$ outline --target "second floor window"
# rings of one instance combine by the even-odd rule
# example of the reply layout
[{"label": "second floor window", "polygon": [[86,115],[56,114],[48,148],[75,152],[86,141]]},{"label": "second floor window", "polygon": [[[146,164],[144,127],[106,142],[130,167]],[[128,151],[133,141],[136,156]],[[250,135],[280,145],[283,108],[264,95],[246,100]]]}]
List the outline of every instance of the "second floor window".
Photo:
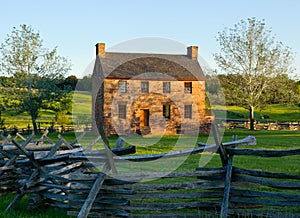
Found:
[{"label": "second floor window", "polygon": [[169,89],[171,89],[170,84],[170,82],[163,82],[163,93],[170,93],[171,90]]},{"label": "second floor window", "polygon": [[192,92],[192,82],[185,82],[184,85],[184,92],[187,93],[191,94]]},{"label": "second floor window", "polygon": [[144,93],[148,93],[149,91],[149,82],[141,82],[141,92]]},{"label": "second floor window", "polygon": [[127,82],[125,81],[119,81],[119,93],[126,93],[127,91]]}]

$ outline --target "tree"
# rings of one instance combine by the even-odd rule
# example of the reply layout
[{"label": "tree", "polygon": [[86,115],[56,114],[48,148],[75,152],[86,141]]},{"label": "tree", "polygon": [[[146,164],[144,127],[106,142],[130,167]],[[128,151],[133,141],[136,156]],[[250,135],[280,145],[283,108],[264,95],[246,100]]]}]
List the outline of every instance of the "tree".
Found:
[{"label": "tree", "polygon": [[298,81],[297,83],[296,81],[296,86],[297,94],[300,95],[300,81]]},{"label": "tree", "polygon": [[72,76],[68,76],[60,85],[59,83],[59,87],[62,89],[65,89],[65,87],[70,88],[73,90],[75,90],[76,86],[78,82],[78,80],[76,76],[74,75],[70,75]]},{"label": "tree", "polygon": [[300,81],[297,81],[296,83],[296,87],[295,87],[297,95],[298,95],[298,106],[300,109]]},{"label": "tree", "polygon": [[15,78],[16,82],[13,87],[4,89],[7,95],[5,96],[10,96],[10,105],[8,109],[17,113],[27,112],[30,114],[35,133],[37,133],[37,125],[36,120],[39,114],[39,110],[43,108],[45,102],[53,102],[58,101],[69,93],[72,89],[62,89],[58,86],[64,81],[64,75],[70,70],[70,61],[64,57],[57,55],[57,48],[50,50],[42,46],[44,45],[39,33],[34,31],[31,26],[23,24],[18,28],[14,27],[11,33],[1,45],[0,49],[1,61],[0,69],[3,74],[8,74]]},{"label": "tree", "polygon": [[[259,104],[255,110],[259,109],[261,111],[265,109],[269,104],[288,104],[295,103],[299,99],[299,95],[297,92],[297,83],[293,80],[289,78],[287,74],[282,74],[273,79],[273,83],[269,87],[263,91],[262,95],[261,95]],[[240,105],[240,106],[244,104],[244,99],[240,95],[240,90],[239,92],[240,87],[235,84],[239,82],[237,81],[242,81],[242,75],[236,74],[221,74],[217,76],[221,83],[226,99],[226,104],[229,105]],[[267,78],[264,79],[267,80]]]},{"label": "tree", "polygon": [[76,88],[77,90],[88,91],[92,91],[92,75],[90,74],[88,75],[86,75],[81,79],[79,81]]},{"label": "tree", "polygon": [[284,46],[282,42],[277,42],[271,34],[271,29],[266,28],[264,21],[259,21],[254,18],[251,18],[246,21],[242,20],[232,28],[227,28],[218,34],[217,40],[220,46],[221,52],[213,55],[220,69],[229,75],[229,80],[226,81],[233,91],[234,95],[230,96],[231,100],[236,102],[236,104],[249,110],[250,129],[254,130],[254,114],[255,108],[259,107],[262,102],[266,102],[266,94],[268,90],[280,87],[282,85],[279,79],[283,74],[290,74],[293,70],[291,64],[293,60],[293,53],[289,47]]},{"label": "tree", "polygon": [[46,108],[51,110],[55,112],[55,122],[63,126],[67,123],[71,122],[70,121],[68,114],[71,114],[72,110],[72,100],[73,100],[72,96],[65,96],[67,97],[63,97],[59,102],[53,102],[46,104],[45,105]]},{"label": "tree", "polygon": [[[286,74],[281,74],[276,77],[273,82],[270,86],[270,88],[266,90],[264,94],[265,98],[266,104],[286,104],[295,103],[297,102],[299,98],[299,94],[297,92],[297,83]],[[276,85],[279,84],[281,85]]]}]

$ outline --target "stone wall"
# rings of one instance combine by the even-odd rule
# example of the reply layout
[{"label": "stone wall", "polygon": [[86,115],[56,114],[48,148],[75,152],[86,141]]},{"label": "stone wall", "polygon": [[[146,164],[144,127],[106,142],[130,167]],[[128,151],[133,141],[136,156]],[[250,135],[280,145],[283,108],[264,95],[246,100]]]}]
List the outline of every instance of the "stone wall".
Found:
[{"label": "stone wall", "polygon": [[[149,133],[153,135],[168,134],[184,133],[189,134],[199,133],[199,127],[204,123],[205,111],[205,81],[192,81],[192,93],[190,94],[184,92],[184,82],[191,82],[189,81],[170,81],[171,87],[171,93],[163,93],[163,81],[149,81],[149,93],[141,93],[141,83],[144,80],[136,79],[127,80],[126,93],[119,93],[119,81],[123,81],[125,80],[104,79],[104,90],[103,101],[98,101],[98,103],[103,104],[104,126],[107,134],[110,135],[116,134],[121,135],[133,133],[141,133],[145,134]],[[184,105],[192,105],[192,118],[184,119]],[[163,104],[169,104],[171,110],[170,119],[166,119],[163,115]],[[149,126],[141,126],[141,119],[145,119],[143,110],[149,110]],[[126,118],[119,118],[119,105],[126,105]],[[102,108],[102,104],[98,107]]]}]

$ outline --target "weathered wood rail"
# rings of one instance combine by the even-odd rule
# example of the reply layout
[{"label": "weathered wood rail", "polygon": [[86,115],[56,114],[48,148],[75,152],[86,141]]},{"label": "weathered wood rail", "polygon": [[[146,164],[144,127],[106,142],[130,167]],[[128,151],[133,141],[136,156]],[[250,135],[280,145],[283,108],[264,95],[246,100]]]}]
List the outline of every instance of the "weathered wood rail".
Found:
[{"label": "weathered wood rail", "polygon": [[[241,148],[243,146],[248,146],[256,144],[255,138],[250,136],[240,140],[235,139],[231,142],[222,143],[215,125],[212,126],[216,144],[208,145],[200,143],[198,148],[159,154],[125,156],[135,153],[135,147],[122,147],[122,139],[120,138],[112,150],[103,132],[88,146],[84,148],[77,144],[78,140],[70,143],[60,136],[57,142],[52,142],[45,133],[40,140],[33,140],[33,134],[26,138],[19,137],[22,143],[8,136],[0,146],[0,187],[1,193],[15,193],[16,197],[6,209],[12,209],[24,195],[30,194],[28,206],[32,208],[41,205],[48,205],[65,210],[70,216],[85,217],[105,217],[109,216],[118,217],[217,217],[241,216],[260,217],[300,217],[299,211],[300,201],[300,175],[280,172],[267,172],[262,170],[246,169],[234,166],[234,160],[236,156],[245,155],[258,156],[263,158],[296,155],[300,155],[300,149],[284,150],[265,150]],[[220,153],[221,167],[217,168],[200,168],[185,172],[155,172],[119,173],[115,164],[119,164],[123,161],[141,162],[155,160],[161,158],[174,158],[216,150]],[[98,140],[103,140],[106,149],[100,150],[91,150]],[[291,208],[286,212],[280,207]],[[143,182],[149,178],[151,182]],[[282,164],[279,159],[277,164]],[[83,133],[80,137],[84,137]]]},{"label": "weathered wood rail", "polygon": [[[92,156],[98,159],[98,162],[108,169],[114,168],[108,160],[107,150],[101,150],[91,151],[92,146],[102,138],[100,136],[86,148],[82,148],[77,142],[85,133],[81,134],[76,140],[70,143],[59,135],[57,143],[48,138],[47,133],[37,140],[33,140],[34,134],[32,134],[27,138],[17,134],[18,142],[16,136],[13,140],[9,134],[0,146],[0,194],[11,193],[16,193],[15,199],[8,205],[7,210],[11,209],[21,200],[24,195],[30,195],[29,202],[29,207],[33,208],[42,205],[49,205],[60,208],[65,209],[69,208],[70,174],[73,172],[94,172],[94,165],[84,158],[84,160],[80,157]],[[117,155],[121,155],[135,153],[135,147],[132,146],[124,148],[114,149],[108,152],[113,152]]]},{"label": "weathered wood rail", "polygon": [[[259,120],[254,123],[254,128],[257,130],[300,130],[300,122],[292,122],[288,121],[284,122],[273,121],[265,120]],[[215,122],[217,122],[224,127],[228,129],[237,128],[245,128],[249,129],[250,125],[248,119],[216,119]]]}]

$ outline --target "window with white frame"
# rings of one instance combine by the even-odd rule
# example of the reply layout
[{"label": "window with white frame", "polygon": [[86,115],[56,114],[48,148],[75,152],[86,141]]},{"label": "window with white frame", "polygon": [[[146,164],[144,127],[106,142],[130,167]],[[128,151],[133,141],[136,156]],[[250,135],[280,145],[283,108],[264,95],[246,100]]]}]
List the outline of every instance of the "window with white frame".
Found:
[{"label": "window with white frame", "polygon": [[126,93],[127,91],[127,82],[125,81],[119,81],[118,85],[119,87],[119,93]]},{"label": "window with white frame", "polygon": [[147,81],[145,82],[141,82],[141,92],[144,93],[149,93],[149,82]]},{"label": "window with white frame", "polygon": [[171,86],[170,82],[163,82],[163,93],[170,93],[171,91]]}]

